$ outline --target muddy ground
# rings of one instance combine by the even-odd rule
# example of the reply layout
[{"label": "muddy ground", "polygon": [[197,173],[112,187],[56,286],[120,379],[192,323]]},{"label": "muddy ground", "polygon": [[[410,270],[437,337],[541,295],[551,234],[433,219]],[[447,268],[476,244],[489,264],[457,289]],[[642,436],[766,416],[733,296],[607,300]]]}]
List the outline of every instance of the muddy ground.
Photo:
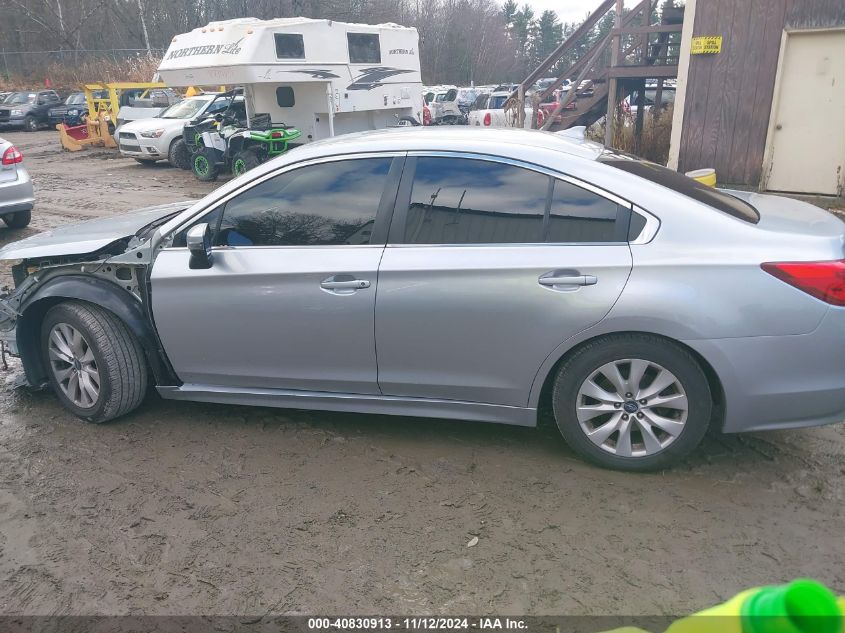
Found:
[{"label": "muddy ground", "polygon": [[[845,593],[845,425],[748,436],[710,437],[688,462],[663,474],[631,475],[600,470],[580,462],[558,437],[546,415],[539,429],[417,419],[166,402],[151,395],[139,411],[115,423],[89,426],[63,411],[51,394],[13,391],[9,384],[18,370],[15,364],[0,376],[0,614],[187,614],[348,613],[679,614],[716,603],[747,587],[810,575]],[[21,147],[36,184],[38,202],[30,229],[14,232],[0,228],[0,243],[76,220],[122,213],[136,207],[200,196],[213,189],[168,166],[145,167],[102,150],[63,155],[54,132],[3,134]]]}]

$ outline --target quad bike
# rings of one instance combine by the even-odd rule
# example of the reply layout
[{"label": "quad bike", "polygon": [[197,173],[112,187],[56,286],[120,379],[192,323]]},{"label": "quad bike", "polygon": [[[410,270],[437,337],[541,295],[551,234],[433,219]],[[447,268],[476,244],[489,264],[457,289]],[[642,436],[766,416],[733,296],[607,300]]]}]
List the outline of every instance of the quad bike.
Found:
[{"label": "quad bike", "polygon": [[300,137],[301,133],[298,129],[271,123],[269,115],[262,114],[254,116],[250,128],[240,127],[233,121],[229,121],[222,115],[218,114],[212,119],[208,119],[194,125],[185,125],[184,136],[192,153],[190,164],[195,177],[201,181],[214,181],[222,171],[230,171],[234,176],[238,176],[266,161],[288,151],[290,142]]}]

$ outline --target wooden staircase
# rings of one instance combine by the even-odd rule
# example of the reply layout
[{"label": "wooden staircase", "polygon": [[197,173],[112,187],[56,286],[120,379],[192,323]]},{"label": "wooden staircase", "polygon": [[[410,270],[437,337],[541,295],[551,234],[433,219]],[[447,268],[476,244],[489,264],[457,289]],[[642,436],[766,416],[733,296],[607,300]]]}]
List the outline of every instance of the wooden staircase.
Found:
[{"label": "wooden staircase", "polygon": [[[525,106],[542,102],[568,79],[572,81],[572,88],[561,98],[557,111],[546,119],[540,129],[561,130],[580,125],[588,126],[614,110],[627,92],[640,87],[638,94],[643,96],[646,79],[655,79],[661,87],[666,79],[677,77],[680,35],[683,19],[683,8],[665,8],[658,23],[653,23],[655,0],[642,0],[630,11],[622,12],[622,0],[604,0],[594,12],[518,86],[511,96],[509,104],[518,116],[525,111]],[[538,94],[526,95],[536,80],[549,75],[563,56],[585,38],[612,8],[616,11],[615,26],[609,33],[586,48],[578,60],[559,75],[557,81]],[[641,117],[645,107],[638,107],[638,125],[641,130]],[[611,94],[615,103],[607,105]],[[574,109],[566,108],[574,101]]]}]

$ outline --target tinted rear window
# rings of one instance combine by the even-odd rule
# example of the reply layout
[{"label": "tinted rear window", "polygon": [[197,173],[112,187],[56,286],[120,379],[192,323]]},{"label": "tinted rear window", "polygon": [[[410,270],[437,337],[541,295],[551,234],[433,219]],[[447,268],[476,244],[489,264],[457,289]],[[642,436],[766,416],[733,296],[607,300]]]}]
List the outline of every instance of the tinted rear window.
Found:
[{"label": "tinted rear window", "polygon": [[602,163],[636,175],[694,199],[738,219],[755,224],[759,222],[760,216],[753,206],[727,193],[705,185],[680,173],[654,163],[631,158],[615,153],[608,153],[598,159]]}]

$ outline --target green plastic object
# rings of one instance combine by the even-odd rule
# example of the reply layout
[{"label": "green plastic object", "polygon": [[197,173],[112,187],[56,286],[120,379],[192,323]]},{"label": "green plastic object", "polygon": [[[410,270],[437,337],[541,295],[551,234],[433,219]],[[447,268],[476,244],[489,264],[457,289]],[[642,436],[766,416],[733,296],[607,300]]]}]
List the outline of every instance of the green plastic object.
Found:
[{"label": "green plastic object", "polygon": [[843,633],[843,615],[838,606],[836,596],[822,584],[810,579],[799,579],[784,585],[766,587],[762,588],[746,599],[741,608],[742,627],[743,633]]}]

